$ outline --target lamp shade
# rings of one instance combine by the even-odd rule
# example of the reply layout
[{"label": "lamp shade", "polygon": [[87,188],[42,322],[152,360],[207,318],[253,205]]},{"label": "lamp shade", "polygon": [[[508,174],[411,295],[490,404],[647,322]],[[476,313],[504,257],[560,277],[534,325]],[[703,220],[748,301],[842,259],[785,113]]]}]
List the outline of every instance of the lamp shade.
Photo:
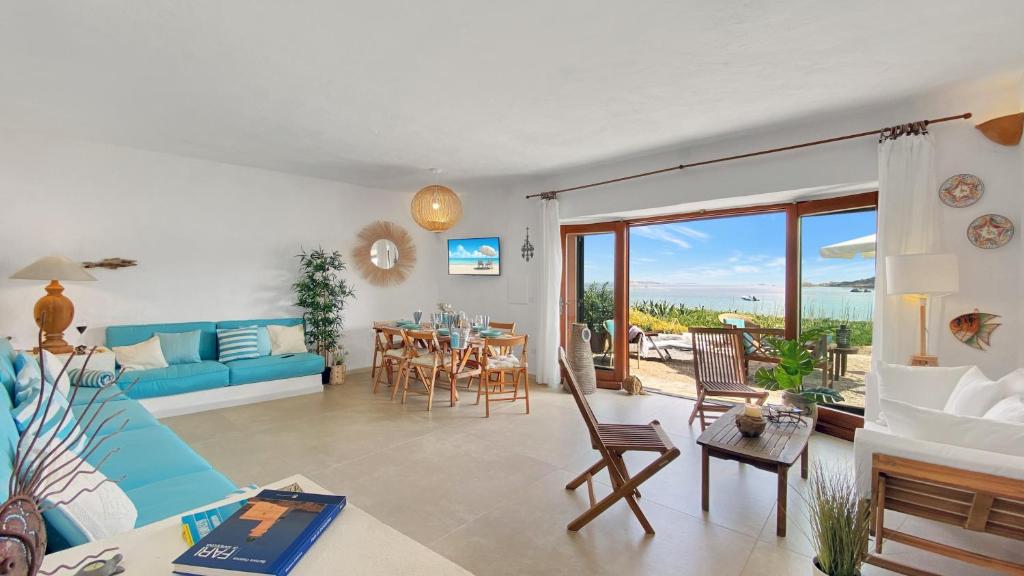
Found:
[{"label": "lamp shade", "polygon": [[11,275],[10,279],[41,280],[88,281],[96,281],[94,277],[78,263],[63,256],[56,255],[41,258]]},{"label": "lamp shade", "polygon": [[888,294],[951,294],[958,292],[958,260],[954,254],[911,254],[886,257],[886,288]]},{"label": "lamp shade", "polygon": [[424,229],[435,232],[447,230],[460,220],[462,213],[462,206],[461,201],[455,192],[444,186],[434,184],[425,187],[418,191],[412,200],[411,211],[414,220]]}]

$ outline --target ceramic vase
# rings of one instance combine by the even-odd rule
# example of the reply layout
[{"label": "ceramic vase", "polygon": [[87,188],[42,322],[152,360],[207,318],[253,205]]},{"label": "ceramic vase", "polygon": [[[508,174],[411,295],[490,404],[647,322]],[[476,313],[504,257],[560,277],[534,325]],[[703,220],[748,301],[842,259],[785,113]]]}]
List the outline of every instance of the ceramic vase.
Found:
[{"label": "ceramic vase", "polygon": [[570,351],[571,368],[583,394],[593,394],[596,390],[596,376],[590,342],[592,334],[587,324],[583,323],[574,323],[570,338]]}]

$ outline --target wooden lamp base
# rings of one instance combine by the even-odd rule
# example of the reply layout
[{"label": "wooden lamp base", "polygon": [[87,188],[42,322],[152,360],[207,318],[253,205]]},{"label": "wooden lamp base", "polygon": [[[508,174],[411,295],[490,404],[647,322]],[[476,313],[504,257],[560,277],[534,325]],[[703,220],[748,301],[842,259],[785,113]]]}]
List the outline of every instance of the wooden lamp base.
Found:
[{"label": "wooden lamp base", "polygon": [[925,366],[936,367],[939,365],[937,356],[915,354],[910,357],[909,364],[911,366]]},{"label": "wooden lamp base", "polygon": [[43,332],[44,338],[42,344],[42,348],[54,354],[65,354],[73,352],[73,348],[64,339],[64,332],[72,323],[74,316],[74,304],[63,294],[64,288],[58,281],[53,280],[46,287],[47,296],[42,297],[34,306],[34,317],[37,324]]},{"label": "wooden lamp base", "polygon": [[909,366],[929,366],[934,367],[938,366],[938,360],[937,356],[927,354],[927,334],[926,330],[927,322],[927,297],[920,297],[919,314],[919,353],[910,356]]}]

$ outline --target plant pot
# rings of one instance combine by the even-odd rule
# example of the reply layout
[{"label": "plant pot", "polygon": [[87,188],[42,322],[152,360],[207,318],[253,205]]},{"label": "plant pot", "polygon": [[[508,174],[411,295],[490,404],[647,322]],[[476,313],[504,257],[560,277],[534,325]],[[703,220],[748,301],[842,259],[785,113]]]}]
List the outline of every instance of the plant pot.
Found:
[{"label": "plant pot", "polygon": [[329,385],[341,385],[345,383],[346,375],[346,366],[342,364],[331,366],[328,372],[330,372],[329,381]]},{"label": "plant pot", "polygon": [[592,332],[590,343],[590,349],[593,354],[601,354],[605,351],[605,346],[608,336],[607,332]]},{"label": "plant pot", "polygon": [[[821,570],[816,556],[812,561],[811,570],[811,576],[830,576],[829,574]],[[860,576],[861,572],[858,570],[856,575]]]},{"label": "plant pot", "polygon": [[841,323],[836,333],[836,345],[840,348],[850,348],[851,330],[847,325]]},{"label": "plant pot", "polygon": [[803,413],[803,415],[809,417],[816,423],[817,417],[817,407],[816,403],[807,401],[804,397],[797,393],[788,390],[783,392],[783,403],[788,406],[800,409]]},{"label": "plant pot", "polygon": [[321,372],[321,384],[326,385],[330,383],[330,378],[331,368],[327,367]]},{"label": "plant pot", "polygon": [[591,348],[592,333],[587,325],[582,323],[575,323],[572,327],[572,331],[570,335],[570,349],[569,353],[570,367],[583,394],[593,394],[596,390],[596,376]]}]

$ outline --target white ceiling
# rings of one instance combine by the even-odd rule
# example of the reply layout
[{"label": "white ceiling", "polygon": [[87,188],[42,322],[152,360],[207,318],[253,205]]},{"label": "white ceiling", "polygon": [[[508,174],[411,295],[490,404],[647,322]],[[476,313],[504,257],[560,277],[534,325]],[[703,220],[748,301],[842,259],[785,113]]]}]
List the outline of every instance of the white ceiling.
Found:
[{"label": "white ceiling", "polygon": [[441,167],[451,179],[498,177],[541,173],[823,112],[876,103],[962,78],[979,76],[1024,65],[1024,4],[1021,0],[783,1],[461,0],[432,0],[428,2],[311,0],[0,0],[0,126],[286,171],[382,187],[402,186],[429,180],[428,167]]}]

